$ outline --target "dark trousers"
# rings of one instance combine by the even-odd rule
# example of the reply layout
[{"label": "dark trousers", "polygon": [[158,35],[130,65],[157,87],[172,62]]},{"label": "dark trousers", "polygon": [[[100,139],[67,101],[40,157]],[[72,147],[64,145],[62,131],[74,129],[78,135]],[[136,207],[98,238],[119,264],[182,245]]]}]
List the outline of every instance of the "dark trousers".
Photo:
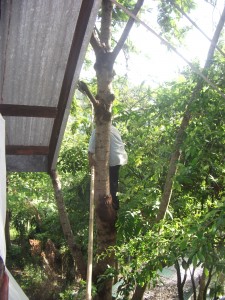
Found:
[{"label": "dark trousers", "polygon": [[110,166],[109,174],[110,178],[110,191],[112,198],[113,205],[114,209],[118,210],[119,208],[119,200],[116,194],[117,194],[118,190],[119,173],[120,165],[116,165],[118,166]]}]

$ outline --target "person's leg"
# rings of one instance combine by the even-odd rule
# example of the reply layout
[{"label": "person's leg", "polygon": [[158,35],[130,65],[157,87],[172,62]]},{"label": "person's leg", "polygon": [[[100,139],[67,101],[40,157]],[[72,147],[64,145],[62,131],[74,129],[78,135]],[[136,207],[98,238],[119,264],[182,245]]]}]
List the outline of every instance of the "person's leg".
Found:
[{"label": "person's leg", "polygon": [[118,189],[119,173],[120,165],[116,165],[118,166],[114,166],[110,167],[110,192],[112,197],[113,205],[114,209],[118,210],[119,208],[119,200],[117,196]]}]

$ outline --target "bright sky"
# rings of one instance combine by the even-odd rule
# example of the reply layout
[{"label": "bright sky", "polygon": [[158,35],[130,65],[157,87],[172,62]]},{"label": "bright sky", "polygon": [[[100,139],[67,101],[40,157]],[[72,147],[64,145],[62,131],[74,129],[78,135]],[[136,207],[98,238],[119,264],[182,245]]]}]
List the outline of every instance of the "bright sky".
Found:
[{"label": "bright sky", "polygon": [[[178,77],[181,71],[187,64],[176,54],[172,50],[168,51],[165,45],[162,45],[159,39],[141,25],[137,28],[133,28],[129,37],[138,50],[138,54],[132,54],[128,62],[128,73],[125,67],[125,62],[123,53],[122,52],[118,58],[118,64],[115,68],[117,73],[120,75],[127,73],[130,80],[134,83],[138,84],[144,81],[151,85],[156,85],[168,80],[170,80]],[[204,0],[198,0],[199,4],[196,11],[192,12],[189,16],[211,39],[224,6],[224,0],[217,0],[217,4],[215,8]],[[197,59],[201,61],[201,65],[203,66],[205,61],[210,43],[195,27],[187,36],[185,40],[186,45],[176,49],[190,62],[194,59]],[[141,17],[142,21],[159,33],[159,30],[153,17],[153,13],[147,13],[145,17]],[[149,6],[154,5],[155,1],[145,1]],[[187,19],[186,24],[193,27]]]},{"label": "bright sky", "polygon": [[[131,31],[129,37],[137,50],[137,54],[130,54],[128,61],[128,69],[126,66],[126,61],[124,57],[123,51],[121,51],[117,59],[115,67],[116,74],[120,76],[127,75],[129,80],[135,85],[144,82],[149,85],[155,87],[164,82],[179,78],[180,73],[188,64],[177,55],[172,50],[168,51],[166,46],[161,44],[160,40],[154,35],[141,25],[138,27],[134,26]],[[195,0],[199,3],[197,7],[189,16],[201,29],[209,38],[212,38],[219,19],[225,4],[225,0],[216,0],[217,3],[215,8],[205,1],[207,0]],[[193,28],[191,30],[187,35],[185,39],[185,45],[176,46],[176,48],[187,60],[191,62],[196,59],[200,61],[202,66],[204,65],[207,55],[210,43],[185,17],[184,19],[185,24]],[[151,0],[145,0],[145,5],[149,12],[146,13],[145,16],[141,16],[141,20],[144,22],[158,33],[161,31],[157,24],[156,20],[157,14],[153,12],[157,10],[157,1]],[[96,76],[93,68],[89,68],[86,72],[83,68],[81,75],[83,79]]]}]

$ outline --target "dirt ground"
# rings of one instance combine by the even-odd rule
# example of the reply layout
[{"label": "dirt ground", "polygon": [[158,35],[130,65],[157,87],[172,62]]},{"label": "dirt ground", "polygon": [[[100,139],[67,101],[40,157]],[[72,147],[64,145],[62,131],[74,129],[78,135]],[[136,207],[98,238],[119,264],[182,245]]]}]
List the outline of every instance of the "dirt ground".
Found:
[{"label": "dirt ground", "polygon": [[179,300],[177,293],[177,289],[176,286],[158,286],[153,289],[152,289],[144,294],[144,300]]},{"label": "dirt ground", "polygon": [[150,290],[145,292],[143,300],[179,300],[178,296],[177,291],[176,283],[170,281],[169,283],[168,280],[162,280],[162,283],[159,284],[155,287],[150,289]]},{"label": "dirt ground", "polygon": [[[160,278],[160,282],[153,288],[152,288],[145,292],[143,300],[179,300],[177,289],[177,281],[175,269],[172,266],[171,268],[165,269],[161,275]],[[191,279],[189,273],[184,287],[185,297],[188,300],[192,293],[191,291],[192,289]],[[195,272],[195,283],[197,286],[198,282],[198,279],[202,271],[200,268]]]}]

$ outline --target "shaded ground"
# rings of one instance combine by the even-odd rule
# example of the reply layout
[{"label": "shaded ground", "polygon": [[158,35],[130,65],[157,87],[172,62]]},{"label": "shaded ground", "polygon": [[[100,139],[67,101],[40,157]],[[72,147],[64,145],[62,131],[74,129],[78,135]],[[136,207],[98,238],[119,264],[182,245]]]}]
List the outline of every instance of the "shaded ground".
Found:
[{"label": "shaded ground", "polygon": [[153,289],[150,291],[146,292],[143,299],[146,300],[166,300],[179,299],[177,295],[177,290],[176,286],[165,286],[161,287],[157,287]]},{"label": "shaded ground", "polygon": [[[175,269],[172,267],[170,268],[164,269],[162,273],[160,273],[160,280],[156,287],[152,288],[144,294],[144,300],[179,300],[178,294],[177,291],[177,280],[176,273]],[[192,288],[190,272],[188,272],[188,274],[186,282],[184,287],[185,295],[185,300],[189,299],[192,293]],[[198,283],[198,279],[201,274],[202,270],[200,268],[195,271],[195,278],[196,284]],[[184,275],[184,271],[183,269],[182,276]]]}]

